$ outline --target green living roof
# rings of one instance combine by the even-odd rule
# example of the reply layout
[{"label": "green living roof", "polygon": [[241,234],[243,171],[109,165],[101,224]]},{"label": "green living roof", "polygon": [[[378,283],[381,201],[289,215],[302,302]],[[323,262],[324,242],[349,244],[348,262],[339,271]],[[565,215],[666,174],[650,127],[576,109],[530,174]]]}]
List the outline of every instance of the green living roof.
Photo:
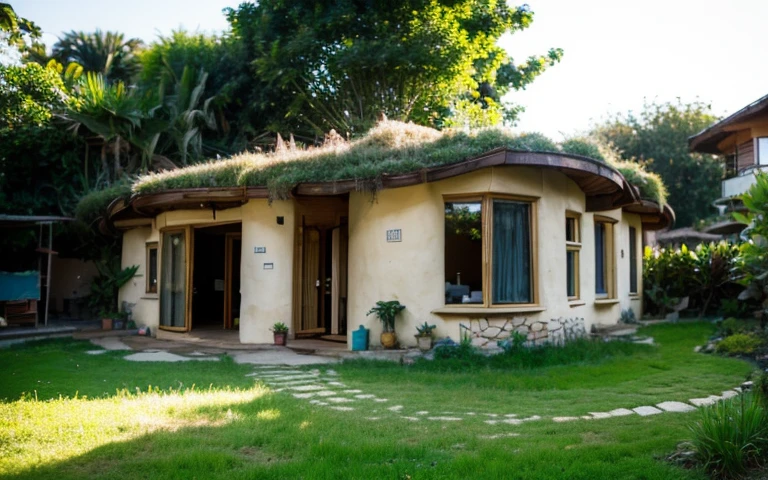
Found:
[{"label": "green living roof", "polygon": [[[666,191],[659,177],[644,170],[638,163],[617,161],[613,152],[586,139],[572,139],[559,144],[538,133],[516,134],[504,128],[490,128],[468,131],[458,129],[439,131],[426,127],[394,121],[383,121],[359,139],[347,141],[332,133],[323,147],[304,149],[289,149],[268,153],[244,153],[227,160],[214,160],[174,170],[140,176],[131,187],[132,193],[142,195],[178,189],[228,187],[267,187],[271,199],[286,199],[297,184],[327,182],[355,179],[373,186],[382,174],[397,175],[460,162],[499,148],[519,151],[564,153],[589,157],[613,167],[622,173],[628,181],[639,189],[642,197],[664,204],[666,197]],[[102,202],[105,194],[100,201],[83,198],[89,212]],[[119,195],[114,191],[105,196],[115,198],[129,194],[126,186],[121,186]]]}]

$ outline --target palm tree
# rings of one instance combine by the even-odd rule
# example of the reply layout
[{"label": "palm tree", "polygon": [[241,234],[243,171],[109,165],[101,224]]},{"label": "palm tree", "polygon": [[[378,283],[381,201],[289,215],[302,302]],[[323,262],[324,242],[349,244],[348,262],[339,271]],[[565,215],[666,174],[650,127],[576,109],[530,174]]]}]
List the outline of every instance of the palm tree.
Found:
[{"label": "palm tree", "polygon": [[52,49],[52,57],[65,65],[76,63],[82,66],[85,72],[101,73],[109,84],[120,81],[129,83],[139,70],[140,66],[136,53],[143,45],[140,39],[134,38],[126,40],[122,33],[97,30],[93,33],[71,31],[67,33],[55,43]]}]

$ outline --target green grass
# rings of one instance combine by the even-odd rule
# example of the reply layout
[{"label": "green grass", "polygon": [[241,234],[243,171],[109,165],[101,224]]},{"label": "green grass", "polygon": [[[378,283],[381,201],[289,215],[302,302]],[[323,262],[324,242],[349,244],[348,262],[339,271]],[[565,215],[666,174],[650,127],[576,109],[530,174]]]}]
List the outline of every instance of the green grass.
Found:
[{"label": "green grass", "polygon": [[[400,404],[410,411],[511,413],[543,416],[542,420],[515,426],[485,424],[480,417],[466,417],[460,422],[410,422],[380,406],[358,401],[359,411],[336,412],[269,389],[245,376],[253,368],[228,361],[173,364],[133,363],[122,360],[123,351],[93,357],[85,354],[89,344],[70,341],[46,342],[0,350],[3,378],[0,384],[0,475],[15,479],[38,478],[76,479],[83,478],[394,478],[486,478],[651,479],[704,478],[701,471],[686,471],[657,460],[691,435],[688,429],[698,413],[625,417],[557,424],[547,418],[706,396],[737,385],[752,368],[742,361],[693,353],[693,347],[704,342],[713,329],[710,324],[660,325],[642,332],[653,336],[661,346],[567,365],[517,369],[477,368],[467,372],[435,371],[419,365],[405,366],[380,362],[350,362],[333,367],[348,388],[359,389],[390,400],[383,407]],[[370,421],[363,405],[379,409],[380,420]],[[518,436],[490,437],[510,433]]]}]

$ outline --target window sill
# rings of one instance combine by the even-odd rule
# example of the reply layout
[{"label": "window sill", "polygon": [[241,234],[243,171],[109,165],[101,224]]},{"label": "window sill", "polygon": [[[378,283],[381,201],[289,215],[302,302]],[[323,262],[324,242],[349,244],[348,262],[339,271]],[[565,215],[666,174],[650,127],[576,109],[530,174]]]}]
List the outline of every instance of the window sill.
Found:
[{"label": "window sill", "polygon": [[572,300],[574,301],[569,301],[569,307],[573,307],[582,306],[586,304],[586,302],[582,300]]},{"label": "window sill", "polygon": [[617,298],[608,298],[604,299],[598,299],[594,301],[595,306],[596,305],[612,305],[617,304],[621,301]]},{"label": "window sill", "polygon": [[452,307],[448,306],[432,310],[431,313],[435,314],[460,315],[468,315],[487,316],[496,314],[500,315],[504,314],[521,313],[532,313],[545,311],[546,307],[535,305],[530,306],[510,307]]},{"label": "window sill", "polygon": [[630,294],[629,297],[631,301],[638,301],[642,299],[642,297],[638,294]]}]

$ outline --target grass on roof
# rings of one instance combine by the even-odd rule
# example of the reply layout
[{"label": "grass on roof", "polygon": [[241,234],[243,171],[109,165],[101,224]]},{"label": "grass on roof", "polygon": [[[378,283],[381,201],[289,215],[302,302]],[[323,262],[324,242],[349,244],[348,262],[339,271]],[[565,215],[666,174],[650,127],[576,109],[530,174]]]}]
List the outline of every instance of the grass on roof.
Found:
[{"label": "grass on roof", "polygon": [[[588,157],[611,165],[621,172],[630,183],[638,187],[642,197],[664,204],[666,200],[666,189],[658,175],[647,172],[637,163],[621,161],[614,151],[588,139],[572,138],[558,145],[540,133],[515,134],[504,128],[489,128],[472,131],[456,130],[439,131],[410,123],[387,121],[380,123],[361,138],[348,142],[337,136],[322,147],[303,150],[291,149],[269,153],[244,153],[227,160],[214,160],[180,169],[141,176],[132,186],[132,193],[147,194],[176,189],[253,186],[268,187],[270,199],[286,199],[297,184],[354,180],[358,182],[358,191],[376,191],[383,174],[398,175],[459,162],[498,148],[525,151],[566,153]],[[99,212],[103,213],[113,199],[127,194],[126,186],[121,185],[116,188],[94,193],[82,199],[78,208],[78,217],[91,218]]]},{"label": "grass on roof", "polygon": [[229,160],[209,162],[182,169],[143,176],[134,184],[133,192],[143,194],[181,188],[239,186],[267,186],[273,199],[285,199],[296,185],[306,182],[327,182],[343,180],[358,180],[361,190],[373,189],[383,174],[405,174],[423,169],[455,163],[501,147],[523,151],[559,151],[557,144],[540,134],[528,134],[516,135],[505,129],[491,128],[468,132],[460,130],[439,131],[425,127],[388,120],[379,124],[362,138],[349,142],[341,140],[320,148],[261,154],[241,154]]}]

